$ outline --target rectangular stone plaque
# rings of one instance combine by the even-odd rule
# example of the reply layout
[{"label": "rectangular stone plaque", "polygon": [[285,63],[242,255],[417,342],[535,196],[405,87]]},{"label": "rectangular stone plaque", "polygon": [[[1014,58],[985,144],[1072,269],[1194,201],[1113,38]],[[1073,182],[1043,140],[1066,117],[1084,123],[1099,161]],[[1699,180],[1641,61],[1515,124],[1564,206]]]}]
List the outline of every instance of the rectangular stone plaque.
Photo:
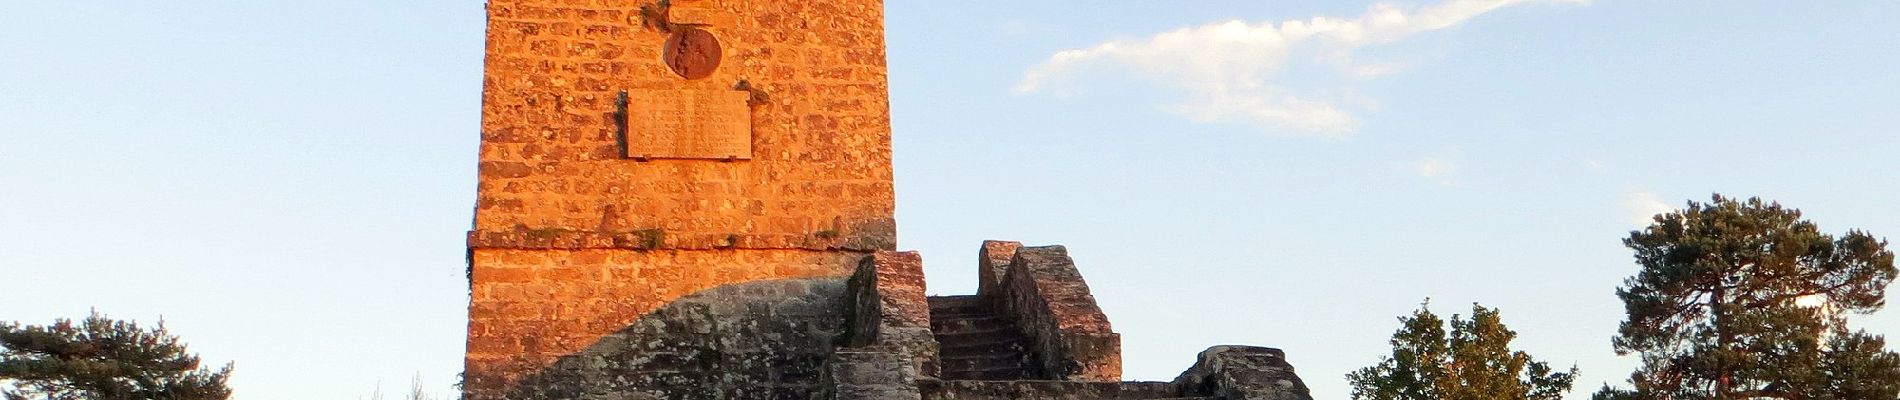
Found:
[{"label": "rectangular stone plaque", "polygon": [[626,117],[626,157],[638,159],[668,158],[677,159],[750,159],[752,142],[750,110],[747,103],[751,96],[750,92],[729,90],[634,90],[629,92]]}]

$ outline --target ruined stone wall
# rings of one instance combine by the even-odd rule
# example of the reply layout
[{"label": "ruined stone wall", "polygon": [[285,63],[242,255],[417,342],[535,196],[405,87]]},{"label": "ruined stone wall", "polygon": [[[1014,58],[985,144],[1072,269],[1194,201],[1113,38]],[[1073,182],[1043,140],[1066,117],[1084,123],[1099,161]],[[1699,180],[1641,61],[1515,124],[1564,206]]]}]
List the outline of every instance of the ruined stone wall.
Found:
[{"label": "ruined stone wall", "polygon": [[880,251],[864,259],[850,280],[847,289],[847,300],[852,308],[849,316],[851,320],[841,344],[856,349],[874,348],[908,355],[916,371],[925,376],[937,376],[938,343],[933,336],[921,256],[916,252]]},{"label": "ruined stone wall", "polygon": [[597,337],[588,347],[561,355],[547,366],[521,376],[501,397],[512,399],[597,400],[819,399],[828,388],[820,378],[835,337],[843,329],[843,277],[770,280],[724,285],[676,299],[613,332]]},{"label": "ruined stone wall", "polygon": [[1001,284],[1001,303],[1016,320],[1028,338],[1046,379],[1086,381],[1116,381],[1121,378],[1120,335],[1114,332],[1106,316],[1099,307],[1065,248],[1059,246],[1018,247]]},{"label": "ruined stone wall", "polygon": [[1236,400],[1313,400],[1309,389],[1286,360],[1285,354],[1281,349],[1251,346],[1214,346],[1200,353],[1195,364],[1179,376],[1173,383],[1185,392]]},{"label": "ruined stone wall", "polygon": [[[469,399],[588,398],[809,398],[831,339],[841,332],[843,280],[869,251],[892,248],[895,241],[881,0],[672,0],[668,9],[654,0],[490,0],[478,196],[469,245],[471,302],[465,391]],[[642,133],[627,130],[621,92],[743,91],[749,154],[733,159],[634,158],[626,147]],[[681,73],[667,63],[663,44],[687,28],[707,32],[719,42],[718,66]]]},{"label": "ruined stone wall", "polygon": [[[465,387],[471,399],[536,398],[518,393],[540,393],[599,381],[591,376],[581,380],[560,371],[574,370],[574,364],[556,365],[565,357],[593,355],[608,368],[626,369],[651,360],[705,360],[715,354],[757,353],[778,350],[788,354],[808,353],[812,360],[822,359],[825,346],[757,343],[744,349],[704,347],[696,350],[678,337],[640,333],[663,332],[678,335],[719,332],[728,336],[789,336],[788,342],[811,342],[826,345],[843,327],[807,322],[806,327],[781,333],[757,327],[762,323],[781,324],[819,311],[787,312],[787,308],[813,301],[793,301],[781,306],[773,299],[804,297],[812,291],[759,290],[732,292],[729,288],[815,277],[837,281],[837,289],[818,290],[818,294],[841,301],[843,278],[836,277],[836,265],[855,263],[860,255],[799,250],[651,251],[609,249],[577,250],[524,250],[478,249],[474,258]],[[728,300],[721,307],[685,306],[693,320],[659,312],[664,308],[680,308],[682,300],[697,295],[691,304],[708,304],[713,300]],[[735,371],[749,368],[745,359],[721,356],[702,368],[724,367]],[[817,321],[841,321],[842,304],[826,305]],[[680,365],[652,365],[659,370],[694,370]],[[665,331],[640,331],[633,326],[666,326]],[[755,321],[721,326],[714,321]],[[740,328],[753,329],[752,335],[734,334]],[[517,382],[532,377],[530,387],[521,387]],[[752,295],[739,301],[732,293]]]},{"label": "ruined stone wall", "polygon": [[1020,242],[991,240],[985,240],[978,252],[978,288],[977,295],[986,299],[986,301],[997,302],[1004,278],[1017,252],[1022,246]]}]

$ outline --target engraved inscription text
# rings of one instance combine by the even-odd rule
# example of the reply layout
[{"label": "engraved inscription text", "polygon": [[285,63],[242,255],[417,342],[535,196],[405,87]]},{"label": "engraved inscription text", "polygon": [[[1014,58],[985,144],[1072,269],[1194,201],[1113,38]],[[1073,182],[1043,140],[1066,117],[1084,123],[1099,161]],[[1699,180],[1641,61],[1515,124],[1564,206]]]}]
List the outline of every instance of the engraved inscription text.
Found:
[{"label": "engraved inscription text", "polygon": [[719,90],[636,90],[629,93],[626,118],[626,157],[639,159],[662,158],[706,159],[750,159],[752,139],[750,111],[747,104],[751,94],[743,91]]}]

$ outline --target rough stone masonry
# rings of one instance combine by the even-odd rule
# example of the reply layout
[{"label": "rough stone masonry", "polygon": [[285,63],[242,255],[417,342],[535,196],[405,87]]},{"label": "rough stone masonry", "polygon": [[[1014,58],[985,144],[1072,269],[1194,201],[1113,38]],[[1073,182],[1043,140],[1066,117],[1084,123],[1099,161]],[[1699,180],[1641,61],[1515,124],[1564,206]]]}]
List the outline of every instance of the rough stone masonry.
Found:
[{"label": "rough stone masonry", "polygon": [[881,0],[490,0],[489,4],[477,204],[467,252],[471,293],[464,391],[468,399],[864,399],[1161,398],[1301,399],[1306,391],[1278,349],[1216,347],[1176,382],[1120,382],[1119,342],[1064,249],[991,242],[982,247],[983,291],[974,296],[926,297],[916,254],[897,252]]}]

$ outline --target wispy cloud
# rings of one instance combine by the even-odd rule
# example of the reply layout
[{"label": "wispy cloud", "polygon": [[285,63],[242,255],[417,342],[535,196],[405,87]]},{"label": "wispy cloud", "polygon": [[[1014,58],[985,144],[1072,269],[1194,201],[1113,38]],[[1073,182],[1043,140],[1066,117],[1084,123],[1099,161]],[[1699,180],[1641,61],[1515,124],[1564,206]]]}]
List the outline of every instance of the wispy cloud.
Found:
[{"label": "wispy cloud", "polygon": [[1444,186],[1462,186],[1458,179],[1460,165],[1451,159],[1444,157],[1429,157],[1402,166],[1406,171],[1422,179]]},{"label": "wispy cloud", "polygon": [[1456,171],[1457,166],[1449,162],[1439,158],[1429,158],[1419,162],[1416,166],[1416,171],[1419,176],[1426,178],[1439,178]]},{"label": "wispy cloud", "polygon": [[1627,194],[1624,205],[1629,214],[1630,221],[1645,226],[1651,223],[1656,215],[1674,211],[1674,207],[1664,201],[1655,193],[1646,191],[1635,191]]},{"label": "wispy cloud", "polygon": [[[1139,40],[1112,40],[1088,48],[1060,51],[1026,72],[1014,90],[1019,93],[1062,92],[1062,85],[1080,70],[1106,65],[1132,68],[1133,72],[1189,95],[1184,103],[1165,106],[1167,110],[1197,122],[1241,122],[1274,132],[1287,130],[1316,135],[1346,135],[1358,128],[1358,120],[1344,107],[1350,103],[1333,93],[1297,93],[1279,82],[1290,63],[1310,63],[1330,67],[1339,86],[1350,86],[1345,81],[1385,76],[1402,70],[1399,64],[1366,63],[1355,60],[1352,54],[1361,48],[1398,42],[1420,33],[1453,27],[1493,10],[1527,3],[1583,3],[1589,0],[1452,0],[1435,5],[1410,9],[1388,4],[1375,4],[1357,18],[1318,17],[1277,22],[1230,21],[1180,29]],[[1347,87],[1335,91],[1350,92]]]},{"label": "wispy cloud", "polygon": [[1607,170],[1606,164],[1599,160],[1592,158],[1586,158],[1581,160],[1584,167],[1591,172],[1601,173]]}]

